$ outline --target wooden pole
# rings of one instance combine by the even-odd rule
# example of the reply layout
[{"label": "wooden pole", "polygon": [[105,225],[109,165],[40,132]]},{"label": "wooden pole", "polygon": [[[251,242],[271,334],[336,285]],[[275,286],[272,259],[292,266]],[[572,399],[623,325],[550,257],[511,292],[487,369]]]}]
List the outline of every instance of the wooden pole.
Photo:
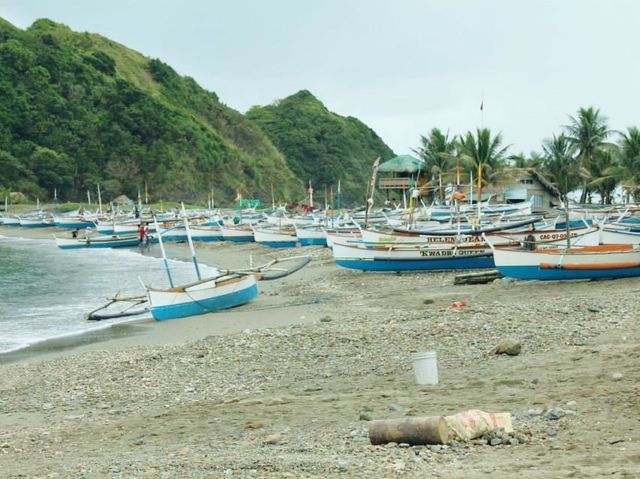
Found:
[{"label": "wooden pole", "polygon": [[102,214],[102,208],[101,193],[100,186],[98,183],[97,186],[98,199],[99,207],[99,213]]},{"label": "wooden pole", "polygon": [[366,207],[365,214],[365,230],[368,225],[368,217],[370,209],[373,204],[373,199],[375,188],[375,184],[377,172],[379,166],[380,160],[379,156],[375,161],[373,165],[372,174],[370,184],[367,189]]},{"label": "wooden pole", "polygon": [[161,238],[162,232],[155,216],[153,218],[156,231],[157,234],[162,255],[165,269],[168,276],[170,287],[173,288],[174,286],[166,254],[163,243],[162,236]]},{"label": "wooden pole", "polygon": [[478,174],[477,183],[478,181],[477,187],[478,191],[477,192],[477,216],[478,224],[480,224],[481,214],[482,189],[482,165],[481,161],[478,165]]},{"label": "wooden pole", "polygon": [[376,445],[392,442],[401,443],[407,443],[411,445],[440,444],[446,444],[450,441],[445,420],[442,416],[436,416],[434,417],[407,417],[395,419],[383,420],[376,420],[369,422],[369,437],[371,444]]}]

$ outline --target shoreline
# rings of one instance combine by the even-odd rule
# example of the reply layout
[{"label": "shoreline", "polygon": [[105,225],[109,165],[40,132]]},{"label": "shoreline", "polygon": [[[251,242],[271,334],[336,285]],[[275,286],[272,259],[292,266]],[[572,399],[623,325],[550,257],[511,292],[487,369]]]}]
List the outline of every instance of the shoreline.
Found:
[{"label": "shoreline", "polygon": [[[0,353],[0,365],[21,362],[30,362],[101,349],[120,349],[139,346],[158,346],[168,344],[177,344],[200,339],[210,335],[225,335],[238,333],[248,329],[263,329],[304,322],[307,317],[296,310],[304,305],[280,304],[273,291],[278,285],[262,281],[258,298],[247,304],[233,309],[176,320],[156,321],[149,315],[110,325],[57,337],[48,338],[12,351]],[[288,256],[288,252],[295,251],[294,255],[317,252],[319,248],[302,248],[271,250],[259,245],[216,242],[212,243],[196,243],[196,250],[201,264],[218,265],[224,260],[228,261],[223,267],[241,267],[249,256],[255,257]],[[51,227],[32,229],[0,226],[0,235],[25,239],[49,239],[52,235],[68,233],[66,229]],[[166,244],[166,249],[173,259],[191,262],[188,245],[184,242],[180,243],[171,242]],[[278,319],[277,314],[268,314],[267,309],[285,309],[289,313],[286,320]],[[156,249],[146,250],[145,255],[158,257],[160,253]],[[143,254],[132,248],[126,248],[138,254]],[[107,323],[108,319],[96,323]]]}]

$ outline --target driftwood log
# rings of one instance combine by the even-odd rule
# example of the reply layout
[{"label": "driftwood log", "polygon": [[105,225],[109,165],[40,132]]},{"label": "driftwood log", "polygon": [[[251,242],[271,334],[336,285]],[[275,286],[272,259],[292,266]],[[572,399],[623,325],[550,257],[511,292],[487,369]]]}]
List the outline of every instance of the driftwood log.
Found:
[{"label": "driftwood log", "polygon": [[435,416],[433,417],[407,417],[395,419],[383,420],[374,420],[369,422],[369,437],[371,444],[376,445],[392,442],[401,443],[407,443],[411,445],[444,444],[449,442],[447,426],[445,419],[441,416]]}]

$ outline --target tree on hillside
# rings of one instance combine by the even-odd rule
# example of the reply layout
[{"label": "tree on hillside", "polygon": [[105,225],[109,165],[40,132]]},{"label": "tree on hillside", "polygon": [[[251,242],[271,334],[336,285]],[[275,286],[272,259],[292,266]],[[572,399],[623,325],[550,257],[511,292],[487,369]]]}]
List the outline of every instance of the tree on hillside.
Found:
[{"label": "tree on hillside", "polygon": [[[570,124],[564,127],[568,134],[567,138],[577,149],[577,155],[583,168],[590,173],[597,168],[595,161],[596,152],[606,145],[606,140],[611,131],[608,127],[606,118],[600,114],[600,109],[588,108],[580,108],[576,116],[570,116]],[[584,177],[582,183],[582,191],[580,199],[580,203],[586,203],[590,191],[588,177]]]},{"label": "tree on hillside", "polygon": [[443,176],[450,170],[455,152],[456,146],[454,139],[449,139],[448,133],[443,133],[439,128],[433,128],[428,136],[421,135],[420,140],[421,146],[413,150],[416,153],[424,160],[426,170],[433,180],[438,179],[438,184],[439,198],[441,202],[444,200],[443,181]]},{"label": "tree on hillside", "polygon": [[457,147],[459,151],[460,158],[468,168],[472,168],[481,178],[481,185],[494,184],[504,175],[506,164],[506,153],[509,146],[503,146],[503,141],[500,133],[493,136],[488,128],[478,128],[475,135],[471,132],[467,132],[465,136],[460,138]]},{"label": "tree on hillside", "polygon": [[542,172],[557,188],[560,193],[563,202],[566,198],[567,193],[579,187],[582,183],[581,178],[585,173],[581,168],[579,159],[576,153],[577,149],[574,143],[562,132],[559,136],[553,135],[553,137],[544,141],[542,146],[544,154],[542,165]]}]

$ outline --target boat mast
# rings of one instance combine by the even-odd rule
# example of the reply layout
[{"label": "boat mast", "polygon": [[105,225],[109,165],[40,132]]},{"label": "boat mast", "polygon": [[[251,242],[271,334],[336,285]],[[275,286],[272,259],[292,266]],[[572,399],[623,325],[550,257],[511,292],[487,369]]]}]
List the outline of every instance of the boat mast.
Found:
[{"label": "boat mast", "polygon": [[566,236],[567,250],[569,250],[571,246],[570,237],[570,214],[569,209],[568,188],[568,184],[567,186],[568,179],[566,179],[565,184],[565,203],[566,219],[565,226],[566,232]]},{"label": "boat mast", "polygon": [[182,209],[184,217],[185,228],[188,242],[190,249],[198,280],[202,280],[201,276],[198,263],[196,256],[194,247],[190,232],[188,220],[185,208],[182,202]]},{"label": "boat mast", "polygon": [[477,218],[478,224],[480,224],[481,216],[481,209],[482,187],[482,165],[481,161],[478,165],[477,192]]},{"label": "boat mast", "polygon": [[154,214],[153,218],[156,231],[158,238],[163,260],[164,267],[168,277],[169,283],[171,288],[175,287],[174,286],[166,254],[163,243],[162,237],[162,232],[157,220],[156,216]]}]

